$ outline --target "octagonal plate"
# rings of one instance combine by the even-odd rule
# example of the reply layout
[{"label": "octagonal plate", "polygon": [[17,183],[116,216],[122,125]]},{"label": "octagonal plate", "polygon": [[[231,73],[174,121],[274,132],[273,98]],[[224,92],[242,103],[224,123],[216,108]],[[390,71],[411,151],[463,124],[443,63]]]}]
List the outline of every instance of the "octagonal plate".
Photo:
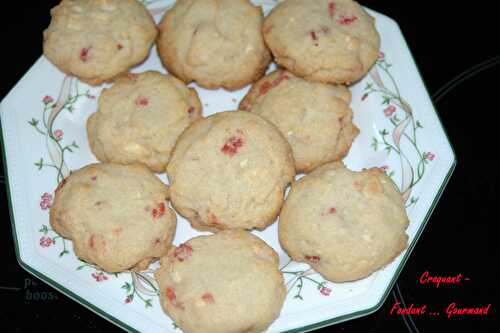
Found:
[{"label": "octagonal plate", "polygon": [[[5,169],[7,173],[12,223],[17,257],[22,267],[63,293],[117,325],[129,331],[152,332],[181,332],[163,312],[158,301],[156,285],[151,277],[157,264],[153,264],[148,271],[137,273],[127,272],[114,275],[103,272],[98,268],[80,261],[74,255],[71,242],[61,238],[50,229],[48,213],[56,186],[70,171],[96,161],[89,149],[85,129],[86,118],[97,109],[96,101],[103,87],[90,87],[61,73],[42,56],[3,100],[0,107]],[[269,328],[268,332],[302,332],[369,314],[375,311],[382,305],[422,232],[455,166],[455,156],[410,52],[398,26],[392,19],[373,11],[369,11],[376,19],[376,24],[382,38],[382,46],[378,61],[365,78],[351,87],[353,98],[354,122],[362,130],[345,161],[348,167],[357,170],[374,166],[383,167],[398,185],[406,201],[410,224],[407,230],[410,246],[390,264],[366,278],[352,283],[335,284],[326,281],[304,264],[291,262],[278,243],[276,223],[263,232],[254,232],[278,252],[289,292],[281,315]],[[232,93],[221,90],[209,91],[192,84],[197,90],[203,103],[205,116],[221,111],[235,109],[248,88]],[[179,244],[198,234],[178,215],[178,229],[174,243]],[[139,72],[152,69],[164,72],[154,48],[147,61],[132,71]],[[158,20],[162,13],[173,1],[144,1]],[[277,1],[253,1],[262,5],[266,14]]]}]

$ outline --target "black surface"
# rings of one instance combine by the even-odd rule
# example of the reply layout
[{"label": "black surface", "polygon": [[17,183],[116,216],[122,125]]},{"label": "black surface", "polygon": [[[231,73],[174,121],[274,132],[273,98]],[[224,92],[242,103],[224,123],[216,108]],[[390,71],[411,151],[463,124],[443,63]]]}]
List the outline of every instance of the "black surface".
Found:
[{"label": "black surface", "polygon": [[[496,82],[500,73],[500,64],[485,70],[462,82],[436,102],[437,109],[457,153],[458,165],[444,194],[399,278],[398,283],[407,304],[426,305],[433,311],[442,311],[439,317],[425,315],[412,317],[420,332],[434,332],[439,329],[461,332],[499,332],[493,321],[497,312],[498,280],[498,245],[494,247],[494,239],[499,236],[491,228],[497,220],[499,176],[498,167],[498,124],[493,118],[497,112],[499,91]],[[500,55],[496,10],[485,1],[475,3],[445,2],[448,6],[441,9],[435,7],[436,1],[361,1],[361,3],[390,17],[399,23],[431,94],[461,73],[486,60]],[[3,270],[0,279],[0,295],[3,305],[0,310],[1,331],[18,332],[44,332],[66,328],[101,332],[120,331],[116,327],[27,273],[18,265],[15,255],[5,189],[2,185],[1,194],[2,220],[0,232],[0,249],[4,259]],[[0,96],[4,96],[41,54],[41,32],[49,23],[49,10],[57,1],[6,2],[2,15],[2,75]],[[389,314],[395,300],[391,294],[380,310],[368,316],[320,330],[322,332],[405,332],[407,328],[401,316]],[[445,285],[437,288],[419,283],[419,278],[426,270],[435,275],[455,275],[460,273],[471,279],[458,285]],[[448,319],[444,310],[451,301],[462,307],[481,306],[491,303],[490,314],[486,316],[458,316]],[[47,300],[34,300],[35,293]]]}]

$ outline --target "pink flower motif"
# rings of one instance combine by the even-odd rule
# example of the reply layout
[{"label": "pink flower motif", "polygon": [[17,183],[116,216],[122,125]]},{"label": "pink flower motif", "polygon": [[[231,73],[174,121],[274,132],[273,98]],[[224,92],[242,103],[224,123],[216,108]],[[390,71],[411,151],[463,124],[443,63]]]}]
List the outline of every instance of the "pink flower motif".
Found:
[{"label": "pink flower motif", "polygon": [[430,161],[433,161],[436,156],[432,152],[428,152],[424,154],[424,158]]},{"label": "pink flower motif", "polygon": [[325,296],[329,296],[332,290],[330,288],[326,287],[321,287],[320,292],[321,294]]},{"label": "pink flower motif", "polygon": [[127,296],[125,300],[125,303],[128,304],[132,302],[132,300],[131,296]]},{"label": "pink flower motif", "polygon": [[387,117],[391,117],[396,111],[396,107],[392,105],[390,105],[385,109],[384,110],[384,115]]},{"label": "pink flower motif", "polygon": [[44,100],[42,100],[44,104],[48,104],[53,102],[53,98],[51,96],[47,95],[42,99]]},{"label": "pink flower motif", "polygon": [[95,272],[90,275],[98,282],[101,282],[106,280],[108,279],[106,275],[102,272]]},{"label": "pink flower motif", "polygon": [[51,238],[47,237],[46,238],[45,236],[40,238],[40,242],[39,242],[41,247],[45,247],[46,248],[50,246],[52,243],[53,245],[53,240]]},{"label": "pink flower motif", "polygon": [[385,53],[381,51],[380,51],[378,55],[378,59],[380,60],[384,60],[385,58]]},{"label": "pink flower motif", "polygon": [[64,132],[60,129],[58,129],[53,132],[55,133],[53,133],[56,138],[59,139],[64,135]]},{"label": "pink flower motif", "polygon": [[41,196],[40,206],[42,210],[46,210],[50,208],[52,204],[52,195],[46,192]]},{"label": "pink flower motif", "polygon": [[95,99],[97,97],[95,95],[87,94],[87,98],[91,99]]},{"label": "pink flower motif", "polygon": [[390,168],[386,165],[382,166],[379,168],[384,172],[388,172],[386,171]]}]

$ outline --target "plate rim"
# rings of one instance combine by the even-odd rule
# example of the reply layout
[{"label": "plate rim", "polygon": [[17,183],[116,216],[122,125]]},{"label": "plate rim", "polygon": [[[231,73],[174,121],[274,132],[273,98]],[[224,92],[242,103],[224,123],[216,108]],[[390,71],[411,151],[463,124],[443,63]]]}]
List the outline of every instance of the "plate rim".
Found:
[{"label": "plate rim", "polygon": [[17,261],[22,268],[29,273],[38,278],[50,286],[79,304],[83,306],[110,322],[129,332],[140,333],[140,332],[109,313],[89,302],[79,295],[68,289],[57,282],[40,271],[31,266],[21,258],[19,247],[19,242],[17,236],[17,231],[14,217],[11,192],[10,187],[9,175],[4,140],[3,126],[0,126],[0,146],[2,149],[2,163],[5,177],[5,183],[10,221],[13,237],[15,254]]},{"label": "plate rim", "polygon": [[[411,254],[440,200],[451,178],[458,163],[456,153],[449,136],[446,130],[425,82],[418,67],[414,57],[400,28],[398,23],[390,17],[377,11],[371,10],[376,13],[391,21],[397,29],[404,44],[409,51],[410,57],[419,78],[430,101],[433,108],[432,111],[436,116],[450,150],[451,156],[451,163],[427,212],[420,226],[416,232],[413,240],[408,246],[392,278],[383,294],[375,305],[358,311],[325,320],[315,323],[284,331],[281,333],[299,333],[321,328],[369,315],[380,309],[385,302]],[[15,255],[20,266],[26,271],[71,299],[75,301],[106,320],[129,332],[139,333],[139,331],[107,312],[101,309],[74,292],[68,289],[57,282],[40,271],[34,268],[22,259],[20,254],[18,237],[14,216],[8,166],[4,138],[3,125],[0,117],[0,146],[2,149],[2,161],[5,177],[5,183],[9,213],[14,243]],[[11,91],[14,90],[18,83],[22,81],[40,59],[43,55],[33,63],[33,64],[27,71],[4,97],[4,101],[9,96]],[[0,115],[4,113],[0,111]]]}]

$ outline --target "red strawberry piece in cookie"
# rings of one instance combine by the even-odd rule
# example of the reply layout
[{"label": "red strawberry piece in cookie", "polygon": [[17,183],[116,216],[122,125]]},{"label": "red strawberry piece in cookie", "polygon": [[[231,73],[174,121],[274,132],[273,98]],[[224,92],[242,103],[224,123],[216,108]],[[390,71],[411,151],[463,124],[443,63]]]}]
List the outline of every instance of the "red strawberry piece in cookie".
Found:
[{"label": "red strawberry piece in cookie", "polygon": [[186,260],[191,256],[193,252],[193,248],[188,244],[184,243],[184,244],[179,245],[175,250],[173,254],[174,258],[178,260],[180,262],[182,262]]}]

